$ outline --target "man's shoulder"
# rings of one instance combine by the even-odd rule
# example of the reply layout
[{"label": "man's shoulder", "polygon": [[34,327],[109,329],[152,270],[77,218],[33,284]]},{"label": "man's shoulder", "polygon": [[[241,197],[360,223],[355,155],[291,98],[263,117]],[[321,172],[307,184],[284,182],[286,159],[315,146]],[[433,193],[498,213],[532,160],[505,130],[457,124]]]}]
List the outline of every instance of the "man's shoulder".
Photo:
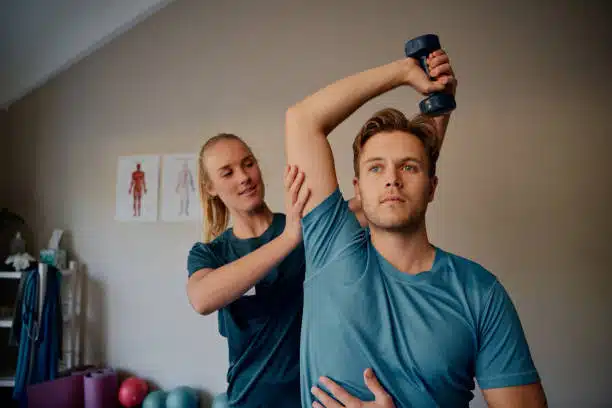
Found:
[{"label": "man's shoulder", "polygon": [[445,260],[444,265],[448,271],[452,272],[456,279],[462,283],[466,287],[471,289],[488,291],[498,280],[496,275],[481,263],[471,258],[448,251],[441,250]]}]

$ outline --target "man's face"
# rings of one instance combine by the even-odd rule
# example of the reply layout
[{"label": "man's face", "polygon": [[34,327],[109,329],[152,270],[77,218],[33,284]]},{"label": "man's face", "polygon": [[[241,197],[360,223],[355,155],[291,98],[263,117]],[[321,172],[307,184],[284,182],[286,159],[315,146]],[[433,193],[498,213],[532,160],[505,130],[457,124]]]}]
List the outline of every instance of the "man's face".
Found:
[{"label": "man's face", "polygon": [[437,177],[430,178],[428,171],[429,161],[424,147],[420,140],[414,135],[402,131],[380,132],[365,142],[359,160],[359,178],[355,178],[354,183],[356,196],[361,202],[364,214],[371,229],[398,231],[411,231],[417,229],[424,222],[427,205],[432,201],[437,183]]},{"label": "man's face", "polygon": [[249,212],[259,209],[263,204],[264,188],[259,167],[254,157],[247,147],[239,141],[230,139],[217,141],[205,154],[205,164],[211,183],[208,191],[213,195],[218,195],[228,208],[239,211]]}]

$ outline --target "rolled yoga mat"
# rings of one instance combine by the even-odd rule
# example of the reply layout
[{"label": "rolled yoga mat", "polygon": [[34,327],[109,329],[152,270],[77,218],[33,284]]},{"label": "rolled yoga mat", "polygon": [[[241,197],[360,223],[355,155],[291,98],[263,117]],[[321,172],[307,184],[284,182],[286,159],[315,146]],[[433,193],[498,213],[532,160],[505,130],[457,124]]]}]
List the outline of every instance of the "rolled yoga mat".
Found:
[{"label": "rolled yoga mat", "polygon": [[112,369],[108,368],[89,372],[85,374],[83,382],[84,408],[114,408],[118,407],[118,401],[117,397],[118,391],[118,380],[116,372]]},{"label": "rolled yoga mat", "polygon": [[50,381],[28,386],[27,389],[27,404],[28,408],[38,408],[42,407],[49,408],[83,408],[83,396],[84,392],[83,383],[83,376],[66,376]]}]

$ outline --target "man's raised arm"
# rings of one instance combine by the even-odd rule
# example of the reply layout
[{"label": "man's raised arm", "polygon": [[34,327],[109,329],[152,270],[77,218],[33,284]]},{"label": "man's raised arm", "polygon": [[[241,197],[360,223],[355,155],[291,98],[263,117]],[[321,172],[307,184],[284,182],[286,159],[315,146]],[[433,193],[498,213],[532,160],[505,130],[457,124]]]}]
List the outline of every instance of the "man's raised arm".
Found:
[{"label": "man's raised arm", "polygon": [[432,82],[414,59],[406,58],[358,73],[337,81],[320,90],[288,109],[286,113],[286,152],[288,165],[296,165],[304,172],[311,196],[304,210],[305,215],[327,198],[338,186],[332,151],[327,139],[327,135],[366,102],[401,85],[412,85],[418,92],[427,93],[443,90],[449,81],[449,77],[441,77]]}]

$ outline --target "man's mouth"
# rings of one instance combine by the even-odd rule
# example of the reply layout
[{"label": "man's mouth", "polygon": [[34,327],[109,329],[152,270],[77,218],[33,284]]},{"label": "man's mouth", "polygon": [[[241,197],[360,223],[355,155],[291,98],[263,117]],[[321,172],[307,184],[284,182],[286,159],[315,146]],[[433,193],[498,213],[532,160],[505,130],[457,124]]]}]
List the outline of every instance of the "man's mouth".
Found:
[{"label": "man's mouth", "polygon": [[397,195],[392,195],[384,197],[381,201],[381,203],[392,202],[403,202],[405,201],[401,196]]}]

